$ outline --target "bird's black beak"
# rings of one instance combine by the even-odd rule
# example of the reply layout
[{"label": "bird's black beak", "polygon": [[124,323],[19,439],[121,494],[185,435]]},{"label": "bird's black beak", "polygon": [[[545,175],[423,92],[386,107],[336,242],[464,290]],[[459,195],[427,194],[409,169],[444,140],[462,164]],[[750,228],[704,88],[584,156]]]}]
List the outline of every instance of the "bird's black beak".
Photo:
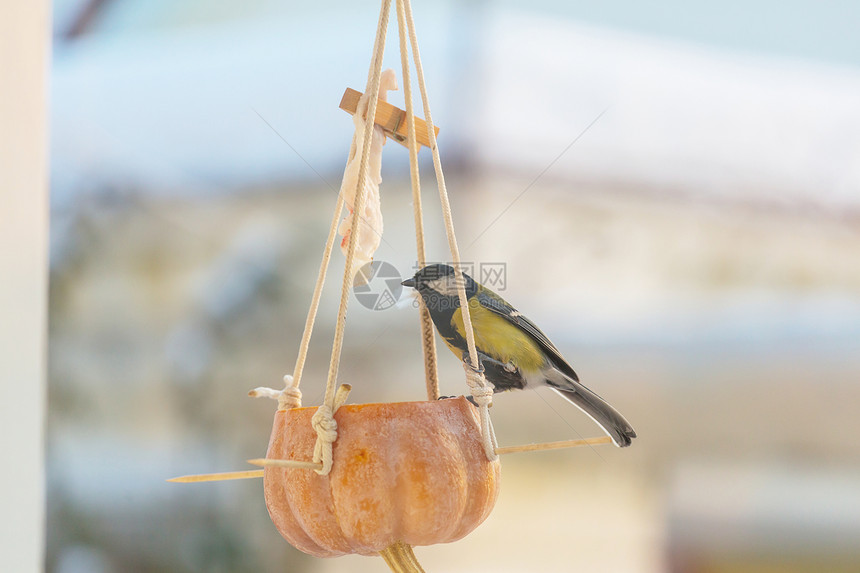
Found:
[{"label": "bird's black beak", "polygon": [[401,285],[414,288],[416,284],[414,277],[402,281]]}]

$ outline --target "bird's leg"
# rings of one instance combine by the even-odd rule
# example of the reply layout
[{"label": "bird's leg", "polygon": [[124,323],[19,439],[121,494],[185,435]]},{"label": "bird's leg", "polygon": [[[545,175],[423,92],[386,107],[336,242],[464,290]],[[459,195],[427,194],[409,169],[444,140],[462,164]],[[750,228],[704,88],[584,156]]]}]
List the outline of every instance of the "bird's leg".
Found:
[{"label": "bird's leg", "polygon": [[[475,370],[477,369],[471,364],[471,357],[469,352],[465,351],[462,355],[462,360],[470,369]],[[482,353],[478,352],[479,362],[483,362],[483,357]]]}]

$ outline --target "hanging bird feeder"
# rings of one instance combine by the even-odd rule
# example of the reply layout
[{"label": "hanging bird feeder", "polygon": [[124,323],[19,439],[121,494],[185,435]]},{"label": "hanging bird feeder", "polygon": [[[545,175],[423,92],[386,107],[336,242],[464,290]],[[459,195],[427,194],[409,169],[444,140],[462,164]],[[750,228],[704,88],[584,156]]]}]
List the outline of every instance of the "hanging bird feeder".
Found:
[{"label": "hanging bird feeder", "polygon": [[[499,488],[499,463],[487,461],[481,445],[480,430],[473,412],[474,408],[464,397],[435,401],[340,406],[336,415],[338,438],[333,447],[334,464],[328,476],[321,476],[307,469],[267,467],[264,481],[265,495],[271,518],[282,535],[296,548],[319,557],[330,557],[353,553],[371,555],[386,551],[398,542],[409,546],[445,543],[460,539],[484,521],[494,506]],[[315,408],[301,408],[277,412],[267,455],[269,459],[310,459],[317,436],[310,425]]]},{"label": "hanging bird feeder", "polygon": [[[378,243],[373,223],[378,203],[379,157],[385,138],[391,138],[409,149],[419,269],[426,264],[417,156],[421,145],[431,149],[451,258],[460,285],[459,292],[471,364],[479,364],[464,286],[456,237],[436,140],[438,128],[433,125],[411,9],[410,0],[396,0],[405,105],[404,111],[384,101],[385,91],[393,88],[393,73],[382,71],[382,60],[392,0],[383,0],[365,93],[347,89],[340,106],[354,115],[356,128],[346,172],[333,217],[293,374],[285,377],[285,389],[256,388],[249,395],[279,400],[266,457],[249,461],[266,469],[179,477],[169,481],[192,482],[263,477],[266,503],[273,522],[284,538],[300,551],[323,558],[348,554],[381,555],[393,571],[423,572],[410,547],[456,541],[469,533],[487,518],[497,499],[500,481],[499,454],[610,443],[609,437],[502,448],[497,446],[489,411],[494,390],[481,371],[464,366],[473,405],[464,398],[439,400],[434,331],[429,313],[422,301],[420,311],[427,401],[396,403],[344,405],[351,386],[337,384],[349,293],[356,273]],[[344,236],[345,269],[324,400],[319,407],[301,407],[300,383],[325,278],[339,226]],[[410,47],[415,66],[425,119],[414,116],[409,69]],[[346,219],[338,225],[344,205],[350,210]]]}]

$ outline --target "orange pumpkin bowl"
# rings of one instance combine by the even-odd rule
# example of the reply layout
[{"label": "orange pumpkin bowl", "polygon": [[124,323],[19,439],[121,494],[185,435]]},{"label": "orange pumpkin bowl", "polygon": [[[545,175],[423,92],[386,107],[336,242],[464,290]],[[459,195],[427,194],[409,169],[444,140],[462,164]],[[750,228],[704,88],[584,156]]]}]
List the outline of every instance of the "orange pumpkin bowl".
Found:
[{"label": "orange pumpkin bowl", "polygon": [[[500,463],[486,460],[476,410],[464,397],[436,401],[347,405],[337,409],[338,438],[333,445],[333,466],[329,475],[322,476],[309,469],[266,467],[264,477],[265,499],[272,521],[285,539],[301,551],[319,557],[331,557],[354,553],[374,555],[398,542],[414,546],[451,542],[463,538],[487,518],[497,499],[500,482]],[[312,458],[316,434],[310,423],[316,407],[277,410],[267,453],[269,459],[308,460]]]}]

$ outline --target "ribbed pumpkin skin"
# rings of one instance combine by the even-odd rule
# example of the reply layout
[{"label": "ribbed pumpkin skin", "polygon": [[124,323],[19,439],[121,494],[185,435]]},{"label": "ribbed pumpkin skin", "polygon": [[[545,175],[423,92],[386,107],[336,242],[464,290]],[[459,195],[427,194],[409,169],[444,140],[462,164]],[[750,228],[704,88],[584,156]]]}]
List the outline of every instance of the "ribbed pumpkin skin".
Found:
[{"label": "ribbed pumpkin skin", "polygon": [[[301,551],[319,557],[332,557],[351,553],[374,554],[398,541],[417,546],[455,541],[468,534],[488,516],[499,494],[500,462],[488,462],[483,451],[475,408],[462,397],[431,402],[418,402],[344,405],[335,413],[339,436],[333,447],[333,467],[329,476],[319,476],[314,470],[270,467],[265,469],[264,486],[266,503],[272,520],[283,537]],[[267,454],[267,458],[311,460],[316,436],[310,423],[315,407],[277,411]]]}]

